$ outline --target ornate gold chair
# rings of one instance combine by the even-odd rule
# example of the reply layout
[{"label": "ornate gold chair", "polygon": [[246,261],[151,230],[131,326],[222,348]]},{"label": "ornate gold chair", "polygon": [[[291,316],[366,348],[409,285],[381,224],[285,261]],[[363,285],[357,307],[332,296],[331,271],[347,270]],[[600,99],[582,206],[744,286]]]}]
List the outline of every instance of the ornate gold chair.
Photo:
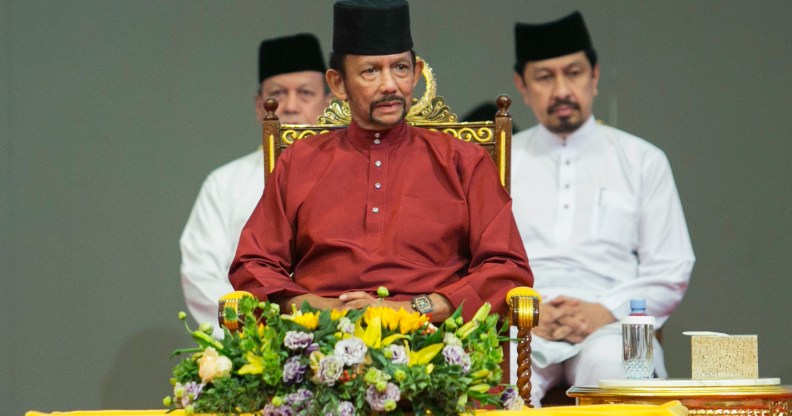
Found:
[{"label": "ornate gold chair", "polygon": [[[423,76],[426,90],[420,99],[413,99],[413,104],[406,117],[408,123],[414,126],[444,132],[458,139],[484,146],[496,165],[501,183],[508,192],[510,181],[510,150],[512,131],[512,121],[508,110],[512,100],[506,95],[500,95],[496,102],[498,109],[492,120],[464,122],[457,121],[457,117],[446,104],[444,99],[436,94],[436,82],[431,68],[424,60]],[[281,124],[275,112],[278,106],[277,100],[269,96],[264,100],[263,141],[265,164],[265,182],[269,178],[282,151],[297,140],[348,126],[351,121],[351,113],[347,103],[334,98],[316,125]],[[509,304],[509,322],[518,327],[518,380],[517,385],[519,393],[526,403],[530,403],[530,378],[531,372],[530,349],[531,329],[538,321],[538,295],[531,288],[516,288],[505,301]],[[236,322],[224,322],[223,315],[224,306],[233,306],[234,300],[223,298],[220,303],[219,314],[220,323],[233,331],[236,327]]]},{"label": "ornate gold chair", "polygon": [[[420,99],[413,98],[413,104],[406,117],[407,121],[413,126],[442,131],[461,140],[478,144],[485,147],[498,168],[501,183],[508,191],[510,180],[510,150],[512,130],[512,121],[508,110],[512,100],[506,95],[500,95],[497,99],[498,110],[493,120],[466,122],[458,122],[457,117],[446,104],[444,99],[436,94],[436,82],[431,68],[424,60],[423,78],[425,82],[425,92]],[[275,112],[279,104],[274,98],[268,97],[264,102],[265,115],[263,121],[263,142],[265,158],[265,179],[272,172],[280,152],[296,140],[348,126],[351,120],[351,114],[347,103],[334,98],[323,114],[319,117],[318,124],[310,125],[281,124]]]}]

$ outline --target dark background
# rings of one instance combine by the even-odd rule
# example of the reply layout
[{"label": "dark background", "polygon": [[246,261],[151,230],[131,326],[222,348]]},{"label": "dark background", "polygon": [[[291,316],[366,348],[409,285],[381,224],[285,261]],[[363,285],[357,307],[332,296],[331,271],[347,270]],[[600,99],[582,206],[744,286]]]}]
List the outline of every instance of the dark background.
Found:
[{"label": "dark background", "polygon": [[[171,350],[191,344],[175,315],[185,308],[180,286],[178,239],[203,179],[213,168],[255,149],[261,138],[253,110],[258,44],[264,38],[312,30],[321,38],[326,54],[331,44],[332,5],[331,1],[88,1],[0,0],[0,390],[0,414],[19,415],[26,410],[64,410],[114,408],[161,408],[161,398],[170,393]],[[792,250],[791,121],[792,1],[545,1],[414,0],[411,6],[416,51],[434,67],[439,93],[459,115],[502,92],[512,94],[514,122],[522,129],[535,123],[512,84],[513,23],[553,20],[577,9],[582,10],[601,58],[602,76],[594,114],[605,122],[650,140],[666,151],[673,168],[698,260],[687,295],[664,329],[667,362],[672,377],[690,377],[689,340],[680,333],[688,329],[759,335],[760,375],[792,383],[790,289],[786,275]]]}]

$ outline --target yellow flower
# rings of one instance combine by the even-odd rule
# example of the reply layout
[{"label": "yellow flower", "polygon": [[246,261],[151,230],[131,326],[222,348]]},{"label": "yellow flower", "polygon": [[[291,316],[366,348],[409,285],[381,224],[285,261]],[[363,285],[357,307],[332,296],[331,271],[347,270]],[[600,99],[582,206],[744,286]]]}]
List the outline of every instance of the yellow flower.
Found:
[{"label": "yellow flower", "polygon": [[259,374],[263,373],[263,358],[254,354],[254,353],[249,351],[245,354],[245,358],[248,363],[243,366],[239,369],[238,374],[242,375],[249,374]]},{"label": "yellow flower", "polygon": [[378,307],[369,307],[364,314],[363,319],[369,326],[374,318],[380,318],[382,325],[385,329],[394,331],[398,329],[401,334],[406,334],[414,332],[423,326],[429,320],[428,316],[415,312],[409,312],[402,308],[397,311],[391,308],[384,306]]},{"label": "yellow flower", "polygon": [[368,307],[363,315],[363,319],[366,324],[370,325],[375,318],[379,318],[381,324],[386,326],[387,329],[389,325],[398,325],[398,317],[393,309],[385,306],[378,306],[374,307]]},{"label": "yellow flower", "polygon": [[428,316],[421,314],[417,312],[406,312],[403,308],[399,310],[399,330],[401,334],[406,334],[414,332],[420,328],[429,321]]},{"label": "yellow flower", "polygon": [[346,309],[339,310],[335,309],[331,309],[331,320],[335,321],[345,316],[346,316],[348,310]]},{"label": "yellow flower", "polygon": [[410,353],[409,360],[409,366],[427,364],[441,351],[444,346],[444,343],[436,343],[423,348],[419,351]]},{"label": "yellow flower", "polygon": [[311,367],[313,375],[312,374],[311,380],[316,384],[322,383],[319,377],[320,371],[320,364],[321,360],[325,357],[319,350],[317,350],[310,353],[309,358],[309,366]]},{"label": "yellow flower", "polygon": [[406,339],[410,338],[406,335],[397,333],[389,336],[383,339],[381,343],[383,347],[385,347],[400,339]]},{"label": "yellow flower", "polygon": [[381,348],[382,325],[380,316],[376,316],[371,318],[366,328],[364,330],[360,320],[356,325],[355,332],[355,336],[363,340],[368,347],[377,349]]},{"label": "yellow flower", "polygon": [[319,319],[319,312],[310,312],[304,313],[301,311],[297,311],[290,317],[294,322],[304,327],[309,330],[313,330],[318,327]]}]

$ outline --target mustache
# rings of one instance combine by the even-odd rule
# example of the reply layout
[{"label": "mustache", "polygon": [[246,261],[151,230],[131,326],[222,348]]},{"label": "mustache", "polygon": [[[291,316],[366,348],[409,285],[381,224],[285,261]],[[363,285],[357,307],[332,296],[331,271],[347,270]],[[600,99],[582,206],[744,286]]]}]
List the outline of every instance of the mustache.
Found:
[{"label": "mustache", "polygon": [[371,111],[376,106],[387,102],[398,101],[404,106],[406,107],[406,99],[400,96],[391,94],[393,95],[388,95],[371,103],[370,105]]},{"label": "mustache", "polygon": [[559,99],[559,100],[552,104],[548,109],[548,113],[551,114],[555,112],[559,107],[563,106],[567,106],[573,108],[577,110],[580,110],[580,105],[575,102],[569,99]]}]

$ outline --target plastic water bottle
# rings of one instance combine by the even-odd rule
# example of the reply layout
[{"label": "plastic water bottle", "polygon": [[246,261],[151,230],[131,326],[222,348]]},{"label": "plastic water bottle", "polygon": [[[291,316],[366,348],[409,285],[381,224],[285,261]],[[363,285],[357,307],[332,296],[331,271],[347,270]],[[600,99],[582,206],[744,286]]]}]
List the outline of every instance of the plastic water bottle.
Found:
[{"label": "plastic water bottle", "polygon": [[630,299],[630,305],[631,311],[630,315],[622,318],[623,356],[625,375],[627,379],[645,379],[652,378],[654,371],[653,348],[655,317],[646,315],[646,303],[644,299]]}]

